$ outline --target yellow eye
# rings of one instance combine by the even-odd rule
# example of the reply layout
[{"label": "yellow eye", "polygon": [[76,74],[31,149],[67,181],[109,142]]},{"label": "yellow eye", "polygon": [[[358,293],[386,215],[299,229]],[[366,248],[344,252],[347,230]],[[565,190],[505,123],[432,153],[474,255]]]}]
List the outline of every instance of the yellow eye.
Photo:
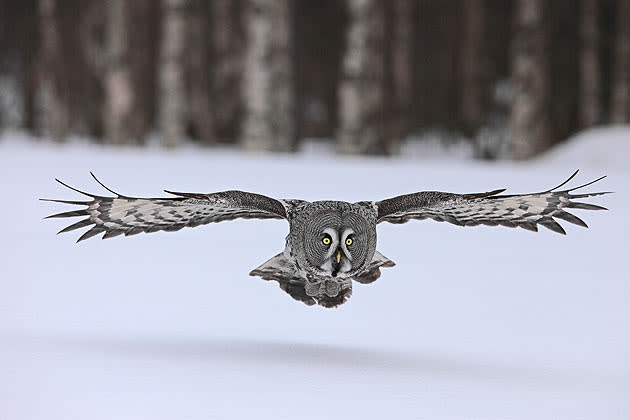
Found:
[{"label": "yellow eye", "polygon": [[322,243],[325,245],[330,245],[331,243],[331,238],[328,236],[326,236],[322,239]]},{"label": "yellow eye", "polygon": [[349,237],[348,237],[345,242],[346,246],[351,246],[353,243],[353,239]]}]

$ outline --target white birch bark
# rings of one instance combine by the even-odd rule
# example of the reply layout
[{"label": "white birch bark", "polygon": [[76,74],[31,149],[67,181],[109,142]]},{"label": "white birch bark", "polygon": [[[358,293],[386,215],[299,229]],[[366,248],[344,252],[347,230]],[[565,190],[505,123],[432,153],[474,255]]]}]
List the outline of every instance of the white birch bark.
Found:
[{"label": "white birch bark", "polygon": [[132,85],[128,57],[128,43],[129,35],[127,17],[127,0],[110,0],[107,8],[106,39],[105,90],[106,99],[104,117],[104,128],[107,141],[112,144],[128,144],[138,140],[131,138],[130,123],[134,101],[134,90]]},{"label": "white birch bark", "polygon": [[245,55],[245,70],[243,84],[243,98],[245,114],[242,124],[241,142],[246,149],[284,151],[291,150],[295,144],[294,76],[291,49],[291,25],[289,0],[249,0],[245,6],[245,20],[247,35],[247,43]]},{"label": "white birch bark", "polygon": [[354,154],[359,153],[366,154],[383,153],[383,138],[384,68],[383,58],[384,16],[382,5],[376,0],[347,0],[349,15],[346,39],[346,49],[342,61],[342,73],[339,88],[339,126],[337,134],[338,150],[342,153]]},{"label": "white birch bark", "polygon": [[163,16],[159,71],[159,121],[164,146],[171,148],[181,143],[185,134],[186,114],[185,76],[184,69],[186,30],[186,8],[188,4],[188,0],[163,0]]},{"label": "white birch bark", "polygon": [[545,59],[545,33],[543,23],[544,0],[518,0],[516,5],[517,23],[515,38],[513,45],[512,68],[512,79],[515,95],[511,110],[509,126],[509,134],[511,139],[512,155],[514,159],[525,159],[530,158],[543,150],[548,146],[547,99],[548,77],[547,63]]}]

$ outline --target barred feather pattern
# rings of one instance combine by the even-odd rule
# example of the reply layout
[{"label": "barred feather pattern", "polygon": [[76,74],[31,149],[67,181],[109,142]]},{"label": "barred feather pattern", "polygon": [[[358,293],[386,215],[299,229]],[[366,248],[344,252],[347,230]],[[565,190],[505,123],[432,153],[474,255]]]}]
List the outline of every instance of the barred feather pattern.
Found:
[{"label": "barred feather pattern", "polygon": [[316,278],[299,270],[294,263],[290,261],[284,253],[280,253],[250,272],[250,276],[258,276],[266,280],[277,281],[280,288],[296,300],[300,301],[309,306],[317,304],[324,307],[330,308],[338,306],[346,302],[352,296],[352,279],[348,278],[340,281],[335,279],[327,278]]},{"label": "barred feather pattern", "polygon": [[284,202],[263,195],[239,191],[229,191],[207,194],[167,192],[178,197],[172,198],[141,198],[129,197],[118,194],[106,187],[92,174],[96,181],[109,191],[117,195],[114,197],[105,197],[86,193],[69,186],[58,180],[63,185],[93,199],[89,201],[76,201],[45,199],[42,200],[87,206],[85,209],[75,210],[51,215],[46,218],[86,217],[63,229],[57,233],[69,232],[81,228],[91,226],[89,230],[79,237],[78,242],[103,233],[103,239],[121,235],[129,236],[143,232],[176,231],[186,227],[193,227],[205,224],[240,218],[275,219],[287,219]]},{"label": "barred feather pattern", "polygon": [[589,183],[565,190],[557,190],[572,179],[578,172],[577,170],[571,177],[558,186],[549,190],[537,193],[514,195],[500,195],[505,189],[496,190],[483,193],[457,194],[433,191],[420,192],[387,199],[375,203],[378,209],[378,222],[403,223],[412,220],[432,219],[462,226],[488,225],[493,226],[519,227],[532,231],[538,231],[538,224],[558,233],[567,234],[556,218],[587,228],[586,222],[564,209],[607,210],[604,206],[580,202],[574,200],[606,194],[610,192],[600,192],[580,194],[571,194],[575,190],[585,187],[606,177],[601,177]]},{"label": "barred feather pattern", "polygon": [[368,266],[365,271],[353,277],[353,280],[363,284],[368,284],[373,282],[380,278],[381,274],[380,268],[383,267],[388,267],[386,268],[394,267],[396,264],[376,250],[372,260]]}]

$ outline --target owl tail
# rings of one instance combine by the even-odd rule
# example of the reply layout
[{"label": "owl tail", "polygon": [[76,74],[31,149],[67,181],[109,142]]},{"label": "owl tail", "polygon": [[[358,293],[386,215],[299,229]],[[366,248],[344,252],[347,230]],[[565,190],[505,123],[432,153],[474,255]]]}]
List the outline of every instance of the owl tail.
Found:
[{"label": "owl tail", "polygon": [[295,266],[291,262],[287,260],[283,253],[280,253],[259,266],[250,272],[250,276],[258,276],[266,280],[270,280],[277,281],[281,289],[293,297],[293,298],[302,302],[309,306],[318,303],[315,299],[307,294],[304,285],[304,280],[296,270]]}]

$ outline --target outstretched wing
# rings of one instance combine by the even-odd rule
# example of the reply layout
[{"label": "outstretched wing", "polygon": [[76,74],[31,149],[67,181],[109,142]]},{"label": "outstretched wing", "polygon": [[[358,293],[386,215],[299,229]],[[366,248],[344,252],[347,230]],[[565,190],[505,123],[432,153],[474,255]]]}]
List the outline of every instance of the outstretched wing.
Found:
[{"label": "outstretched wing", "polygon": [[586,222],[563,209],[567,208],[593,210],[607,210],[597,205],[573,201],[577,199],[606,194],[609,192],[600,192],[581,194],[571,194],[576,190],[592,184],[604,178],[602,177],[583,185],[565,190],[557,190],[572,179],[578,172],[577,170],[571,177],[558,186],[549,190],[537,193],[514,195],[500,195],[504,189],[482,193],[466,194],[458,194],[430,191],[404,195],[376,202],[378,213],[377,222],[404,223],[413,219],[419,220],[428,218],[438,221],[444,221],[463,226],[488,225],[494,226],[521,227],[528,230],[537,231],[537,225],[541,225],[555,232],[566,234],[563,228],[554,218],[561,219],[587,228]]},{"label": "outstretched wing", "polygon": [[176,196],[175,198],[139,198],[123,196],[106,187],[92,174],[97,182],[116,197],[98,196],[78,190],[58,180],[63,185],[92,199],[88,201],[74,201],[47,199],[41,200],[84,206],[88,208],[60,213],[49,216],[46,218],[87,217],[63,229],[59,233],[67,232],[84,227],[93,226],[78,238],[78,242],[104,232],[103,239],[123,234],[127,236],[143,232],[168,231],[176,231],[186,227],[193,227],[205,224],[240,218],[277,219],[287,218],[285,202],[262,195],[239,191],[227,191],[208,194],[184,193],[165,191]]}]

